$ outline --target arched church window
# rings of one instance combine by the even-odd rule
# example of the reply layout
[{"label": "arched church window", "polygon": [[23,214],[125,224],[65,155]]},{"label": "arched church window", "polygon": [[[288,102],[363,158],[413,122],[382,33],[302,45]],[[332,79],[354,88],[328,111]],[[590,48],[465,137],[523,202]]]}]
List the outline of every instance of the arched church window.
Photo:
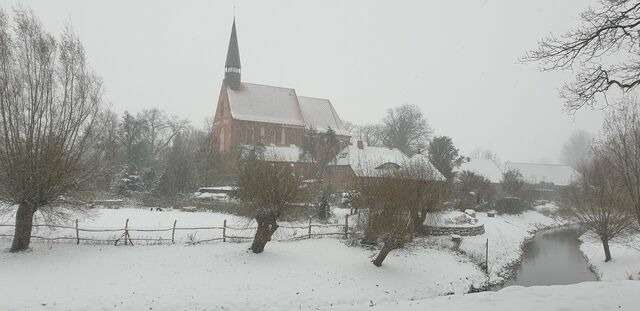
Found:
[{"label": "arched church window", "polygon": [[248,128],[246,132],[246,143],[249,144],[254,144],[255,142],[255,137],[254,128]]},{"label": "arched church window", "polygon": [[288,139],[289,139],[288,145],[297,145],[296,138],[296,133],[294,129],[291,129],[289,135]]},{"label": "arched church window", "polygon": [[276,145],[276,132],[273,128],[270,132],[270,142],[272,145]]}]

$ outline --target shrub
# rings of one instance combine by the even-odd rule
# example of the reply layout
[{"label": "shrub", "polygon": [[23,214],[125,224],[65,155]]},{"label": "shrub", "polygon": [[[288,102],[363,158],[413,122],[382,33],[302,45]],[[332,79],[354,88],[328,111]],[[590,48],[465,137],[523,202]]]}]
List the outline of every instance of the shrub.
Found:
[{"label": "shrub", "polygon": [[496,201],[495,205],[495,209],[498,214],[519,214],[526,210],[530,208],[529,204],[525,201],[517,197],[505,197]]}]

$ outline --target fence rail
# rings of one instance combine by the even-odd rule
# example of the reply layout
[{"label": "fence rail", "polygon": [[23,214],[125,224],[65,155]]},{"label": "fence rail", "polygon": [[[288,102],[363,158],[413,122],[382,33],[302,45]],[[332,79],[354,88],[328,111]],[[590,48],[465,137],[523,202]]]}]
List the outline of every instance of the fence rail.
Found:
[{"label": "fence rail", "polygon": [[[143,241],[159,243],[168,242],[172,244],[176,244],[175,231],[221,230],[221,236],[219,237],[196,240],[192,237],[188,244],[196,244],[219,241],[227,242],[227,239],[233,241],[253,239],[253,236],[244,236],[238,235],[239,231],[256,230],[258,227],[236,227],[227,225],[227,220],[225,219],[222,226],[177,227],[177,220],[174,220],[172,227],[160,228],[141,228],[129,227],[129,219],[126,219],[124,228],[98,228],[80,227],[76,218],[75,226],[34,224],[33,227],[44,227],[58,229],[66,229],[75,231],[75,236],[61,236],[53,237],[37,235],[32,235],[31,238],[40,239],[49,241],[70,240],[76,241],[76,245],[82,242],[104,242],[116,245],[121,242],[126,245],[134,245],[134,241]],[[356,230],[355,226],[349,226],[349,215],[345,215],[345,220],[344,224],[326,224],[312,223],[310,217],[307,225],[279,225],[279,228],[298,230],[306,230],[306,234],[298,235],[294,232],[293,236],[279,239],[277,241],[290,241],[308,239],[315,237],[334,236],[341,236],[348,238],[350,234],[354,234]],[[103,239],[92,237],[82,237],[80,232],[109,233],[118,232],[122,234],[117,238],[109,238]],[[132,237],[131,234],[137,232],[171,232],[171,238],[161,237]],[[340,228],[340,232],[313,232],[313,228]],[[11,227],[15,228],[15,224],[0,224],[0,227]],[[13,237],[13,235],[0,233],[0,237]]]}]

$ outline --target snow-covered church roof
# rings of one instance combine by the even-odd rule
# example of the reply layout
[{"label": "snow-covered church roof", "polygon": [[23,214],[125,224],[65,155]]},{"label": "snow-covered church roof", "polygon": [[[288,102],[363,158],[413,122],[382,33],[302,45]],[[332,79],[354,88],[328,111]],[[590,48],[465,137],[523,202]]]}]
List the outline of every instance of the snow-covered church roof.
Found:
[{"label": "snow-covered church roof", "polygon": [[226,86],[231,114],[234,119],[239,120],[313,127],[321,131],[325,131],[330,127],[339,135],[348,135],[341,120],[329,100],[325,99],[297,96],[295,89],[241,82],[240,88],[234,91],[230,86]]},{"label": "snow-covered church roof", "polygon": [[502,180],[502,172],[492,159],[470,159],[470,161],[463,163],[459,166],[454,169],[455,172],[469,171],[479,175],[481,175],[488,179],[492,183],[500,183]]},{"label": "snow-covered church roof", "polygon": [[526,182],[533,184],[537,184],[541,182],[552,183],[558,186],[565,186],[570,184],[573,180],[579,176],[579,173],[571,167],[566,165],[554,164],[517,163],[508,162],[505,165],[505,171],[512,170],[512,169],[517,170],[521,173]]},{"label": "snow-covered church roof", "polygon": [[227,86],[227,91],[231,115],[234,119],[241,120],[261,122],[303,126],[304,124],[301,111],[298,104],[297,96],[294,89],[246,83],[242,83],[238,90],[234,90]]},{"label": "snow-covered church roof", "polygon": [[328,99],[315,98],[309,97],[298,96],[298,100],[305,125],[314,127],[320,131],[325,131],[331,128],[339,135],[349,135],[331,103]]}]

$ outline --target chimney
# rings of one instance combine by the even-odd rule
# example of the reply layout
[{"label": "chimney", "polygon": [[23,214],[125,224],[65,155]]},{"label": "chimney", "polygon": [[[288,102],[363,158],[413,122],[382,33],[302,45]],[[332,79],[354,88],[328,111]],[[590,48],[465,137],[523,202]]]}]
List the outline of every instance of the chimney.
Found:
[{"label": "chimney", "polygon": [[364,144],[362,140],[358,140],[357,143],[357,145],[358,149],[362,149],[364,148]]}]

